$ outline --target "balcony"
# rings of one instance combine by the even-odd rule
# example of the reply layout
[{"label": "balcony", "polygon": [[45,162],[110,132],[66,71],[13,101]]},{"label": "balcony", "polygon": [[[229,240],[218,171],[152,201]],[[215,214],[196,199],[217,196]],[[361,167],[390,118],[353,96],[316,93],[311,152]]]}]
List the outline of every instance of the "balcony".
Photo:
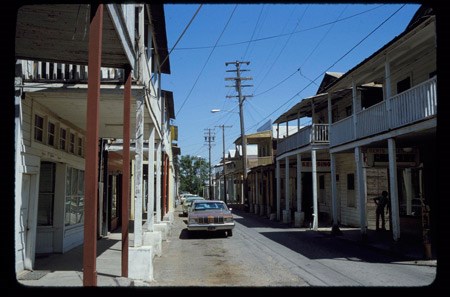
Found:
[{"label": "balcony", "polygon": [[[358,112],[354,115],[332,124],[330,128],[330,147],[337,146],[348,142],[389,131],[403,126],[408,125],[436,116],[437,112],[437,92],[436,87],[437,79],[434,77],[408,90],[394,96],[386,100]],[[356,130],[353,124],[353,117],[356,117]]]},{"label": "balcony", "polygon": [[286,152],[294,150],[305,146],[311,144],[328,144],[329,142],[328,124],[313,124],[303,128],[294,134],[287,137],[278,141],[277,148],[277,156],[281,155]]}]

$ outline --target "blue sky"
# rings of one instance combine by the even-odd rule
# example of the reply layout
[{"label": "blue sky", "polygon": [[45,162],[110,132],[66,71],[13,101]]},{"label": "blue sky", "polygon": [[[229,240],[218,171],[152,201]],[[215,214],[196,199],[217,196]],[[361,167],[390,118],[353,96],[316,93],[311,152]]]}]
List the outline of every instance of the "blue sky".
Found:
[{"label": "blue sky", "polygon": [[[303,99],[315,94],[325,71],[344,72],[352,68],[383,46],[404,30],[420,5],[403,3],[395,4],[358,4],[354,3],[332,4],[299,4],[203,4],[194,19],[191,20],[201,4],[165,4],[166,29],[170,56],[171,75],[163,75],[162,88],[173,92],[176,117],[173,124],[178,126],[178,143],[182,155],[200,156],[209,160],[209,149],[204,137],[207,128],[215,131],[215,141],[211,151],[211,161],[213,165],[219,163],[222,155],[222,125],[233,126],[225,129],[225,149],[234,149],[234,142],[240,135],[240,126],[238,110],[238,98],[225,98],[237,94],[234,88],[226,87],[231,84],[224,78],[231,77],[236,73],[225,71],[237,69],[232,65],[226,66],[225,62],[248,61],[250,65],[242,65],[240,69],[249,69],[241,75],[253,78],[245,83],[254,86],[242,88],[243,94],[254,95],[244,101],[244,125],[246,134],[252,133],[269,120],[273,121],[284,112]],[[222,109],[220,113],[211,113],[211,109]]]}]

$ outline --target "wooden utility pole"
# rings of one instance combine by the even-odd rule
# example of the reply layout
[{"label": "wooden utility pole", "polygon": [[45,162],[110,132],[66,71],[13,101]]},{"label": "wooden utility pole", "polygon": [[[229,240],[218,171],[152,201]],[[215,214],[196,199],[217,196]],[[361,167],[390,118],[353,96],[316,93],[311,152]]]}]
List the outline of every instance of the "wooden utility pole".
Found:
[{"label": "wooden utility pole", "polygon": [[211,148],[215,139],[215,133],[213,129],[209,128],[207,129],[205,129],[205,142],[209,143],[208,144],[209,154],[209,166],[208,170],[209,174],[209,192],[208,190],[209,195],[208,199],[214,199],[212,183],[211,163]]},{"label": "wooden utility pole", "polygon": [[222,133],[223,151],[223,162],[222,160],[223,165],[223,169],[224,187],[224,197],[223,201],[227,204],[227,184],[226,179],[227,181],[226,174],[226,166],[225,159],[226,161],[225,148],[225,128],[230,128],[233,126],[218,125],[220,126],[215,126],[222,128]]},{"label": "wooden utility pole", "polygon": [[237,61],[233,62],[226,62],[225,65],[233,64],[236,66],[236,70],[227,70],[227,72],[236,72],[236,77],[229,77],[224,80],[234,80],[236,84],[226,87],[235,87],[238,94],[237,96],[225,96],[229,98],[237,97],[239,100],[239,111],[240,117],[241,139],[242,155],[243,159],[242,162],[243,164],[243,197],[241,197],[241,203],[247,203],[248,199],[247,180],[247,144],[245,134],[244,126],[243,105],[244,100],[248,97],[252,97],[254,95],[242,95],[242,87],[249,87],[254,85],[243,85],[241,80],[252,80],[252,77],[241,77],[241,72],[250,70],[244,69],[240,69],[240,65],[243,64],[249,65],[250,62]]}]

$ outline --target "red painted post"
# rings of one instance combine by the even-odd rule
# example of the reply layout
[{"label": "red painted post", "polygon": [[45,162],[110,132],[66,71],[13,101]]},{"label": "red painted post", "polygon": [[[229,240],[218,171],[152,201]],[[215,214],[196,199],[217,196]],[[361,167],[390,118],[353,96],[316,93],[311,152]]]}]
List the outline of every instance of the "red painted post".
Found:
[{"label": "red painted post", "polygon": [[122,277],[128,277],[128,258],[129,242],[128,237],[129,213],[130,179],[130,120],[131,98],[131,69],[129,65],[125,70],[124,102],[123,113],[123,167],[122,190],[122,211],[121,215],[122,219],[122,260],[121,264],[122,270]]},{"label": "red painted post", "polygon": [[162,189],[162,210],[161,219],[163,219],[166,212],[167,186],[167,180],[166,182],[167,176],[167,165],[166,163],[167,157],[165,153],[163,155],[163,165],[162,174],[163,174],[162,178],[163,182]]},{"label": "red painted post", "polygon": [[88,86],[86,119],[86,129],[87,133],[85,167],[85,193],[84,210],[85,214],[84,219],[83,269],[83,286],[97,286],[96,258],[97,250],[97,223],[98,167],[99,115],[100,83],[100,70],[101,64],[102,40],[103,4],[91,5],[91,19],[89,31],[88,67],[91,70],[88,79]]}]

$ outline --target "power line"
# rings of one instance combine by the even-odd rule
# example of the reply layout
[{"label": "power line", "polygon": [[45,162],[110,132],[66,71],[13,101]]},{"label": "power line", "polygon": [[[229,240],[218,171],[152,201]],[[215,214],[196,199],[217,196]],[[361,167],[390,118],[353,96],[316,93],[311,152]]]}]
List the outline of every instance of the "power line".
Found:
[{"label": "power line", "polygon": [[218,43],[226,29],[238,5],[236,4],[227,22],[217,40],[208,57],[203,66],[194,83],[187,96],[180,107],[180,108],[176,114],[176,117],[187,101],[190,96],[200,77],[204,70]]},{"label": "power line", "polygon": [[380,24],[376,27],[368,34],[356,44],[342,56],[330,66],[325,70],[321,72],[318,76],[302,89],[280,106],[274,110],[262,120],[257,123],[249,128],[249,129],[254,127],[258,125],[260,123],[265,120],[291,101],[292,100],[318,79],[330,69],[333,67],[351,52],[369,37],[383,25],[403,8],[406,4],[404,4],[394,12]]},{"label": "power line", "polygon": [[178,48],[177,50],[192,50],[212,48],[219,47],[225,47],[230,46],[239,45],[251,42],[257,42],[267,40],[284,36],[287,36],[291,34],[296,34],[305,32],[316,29],[336,23],[344,21],[358,16],[369,12],[379,8],[385,5],[386,4],[382,4],[380,5],[375,7],[367,10],[347,17],[336,21],[329,22],[319,25],[301,30],[296,31],[292,33],[288,33],[275,35],[259,38],[257,39],[231,43],[211,46],[207,46],[191,47]]}]

